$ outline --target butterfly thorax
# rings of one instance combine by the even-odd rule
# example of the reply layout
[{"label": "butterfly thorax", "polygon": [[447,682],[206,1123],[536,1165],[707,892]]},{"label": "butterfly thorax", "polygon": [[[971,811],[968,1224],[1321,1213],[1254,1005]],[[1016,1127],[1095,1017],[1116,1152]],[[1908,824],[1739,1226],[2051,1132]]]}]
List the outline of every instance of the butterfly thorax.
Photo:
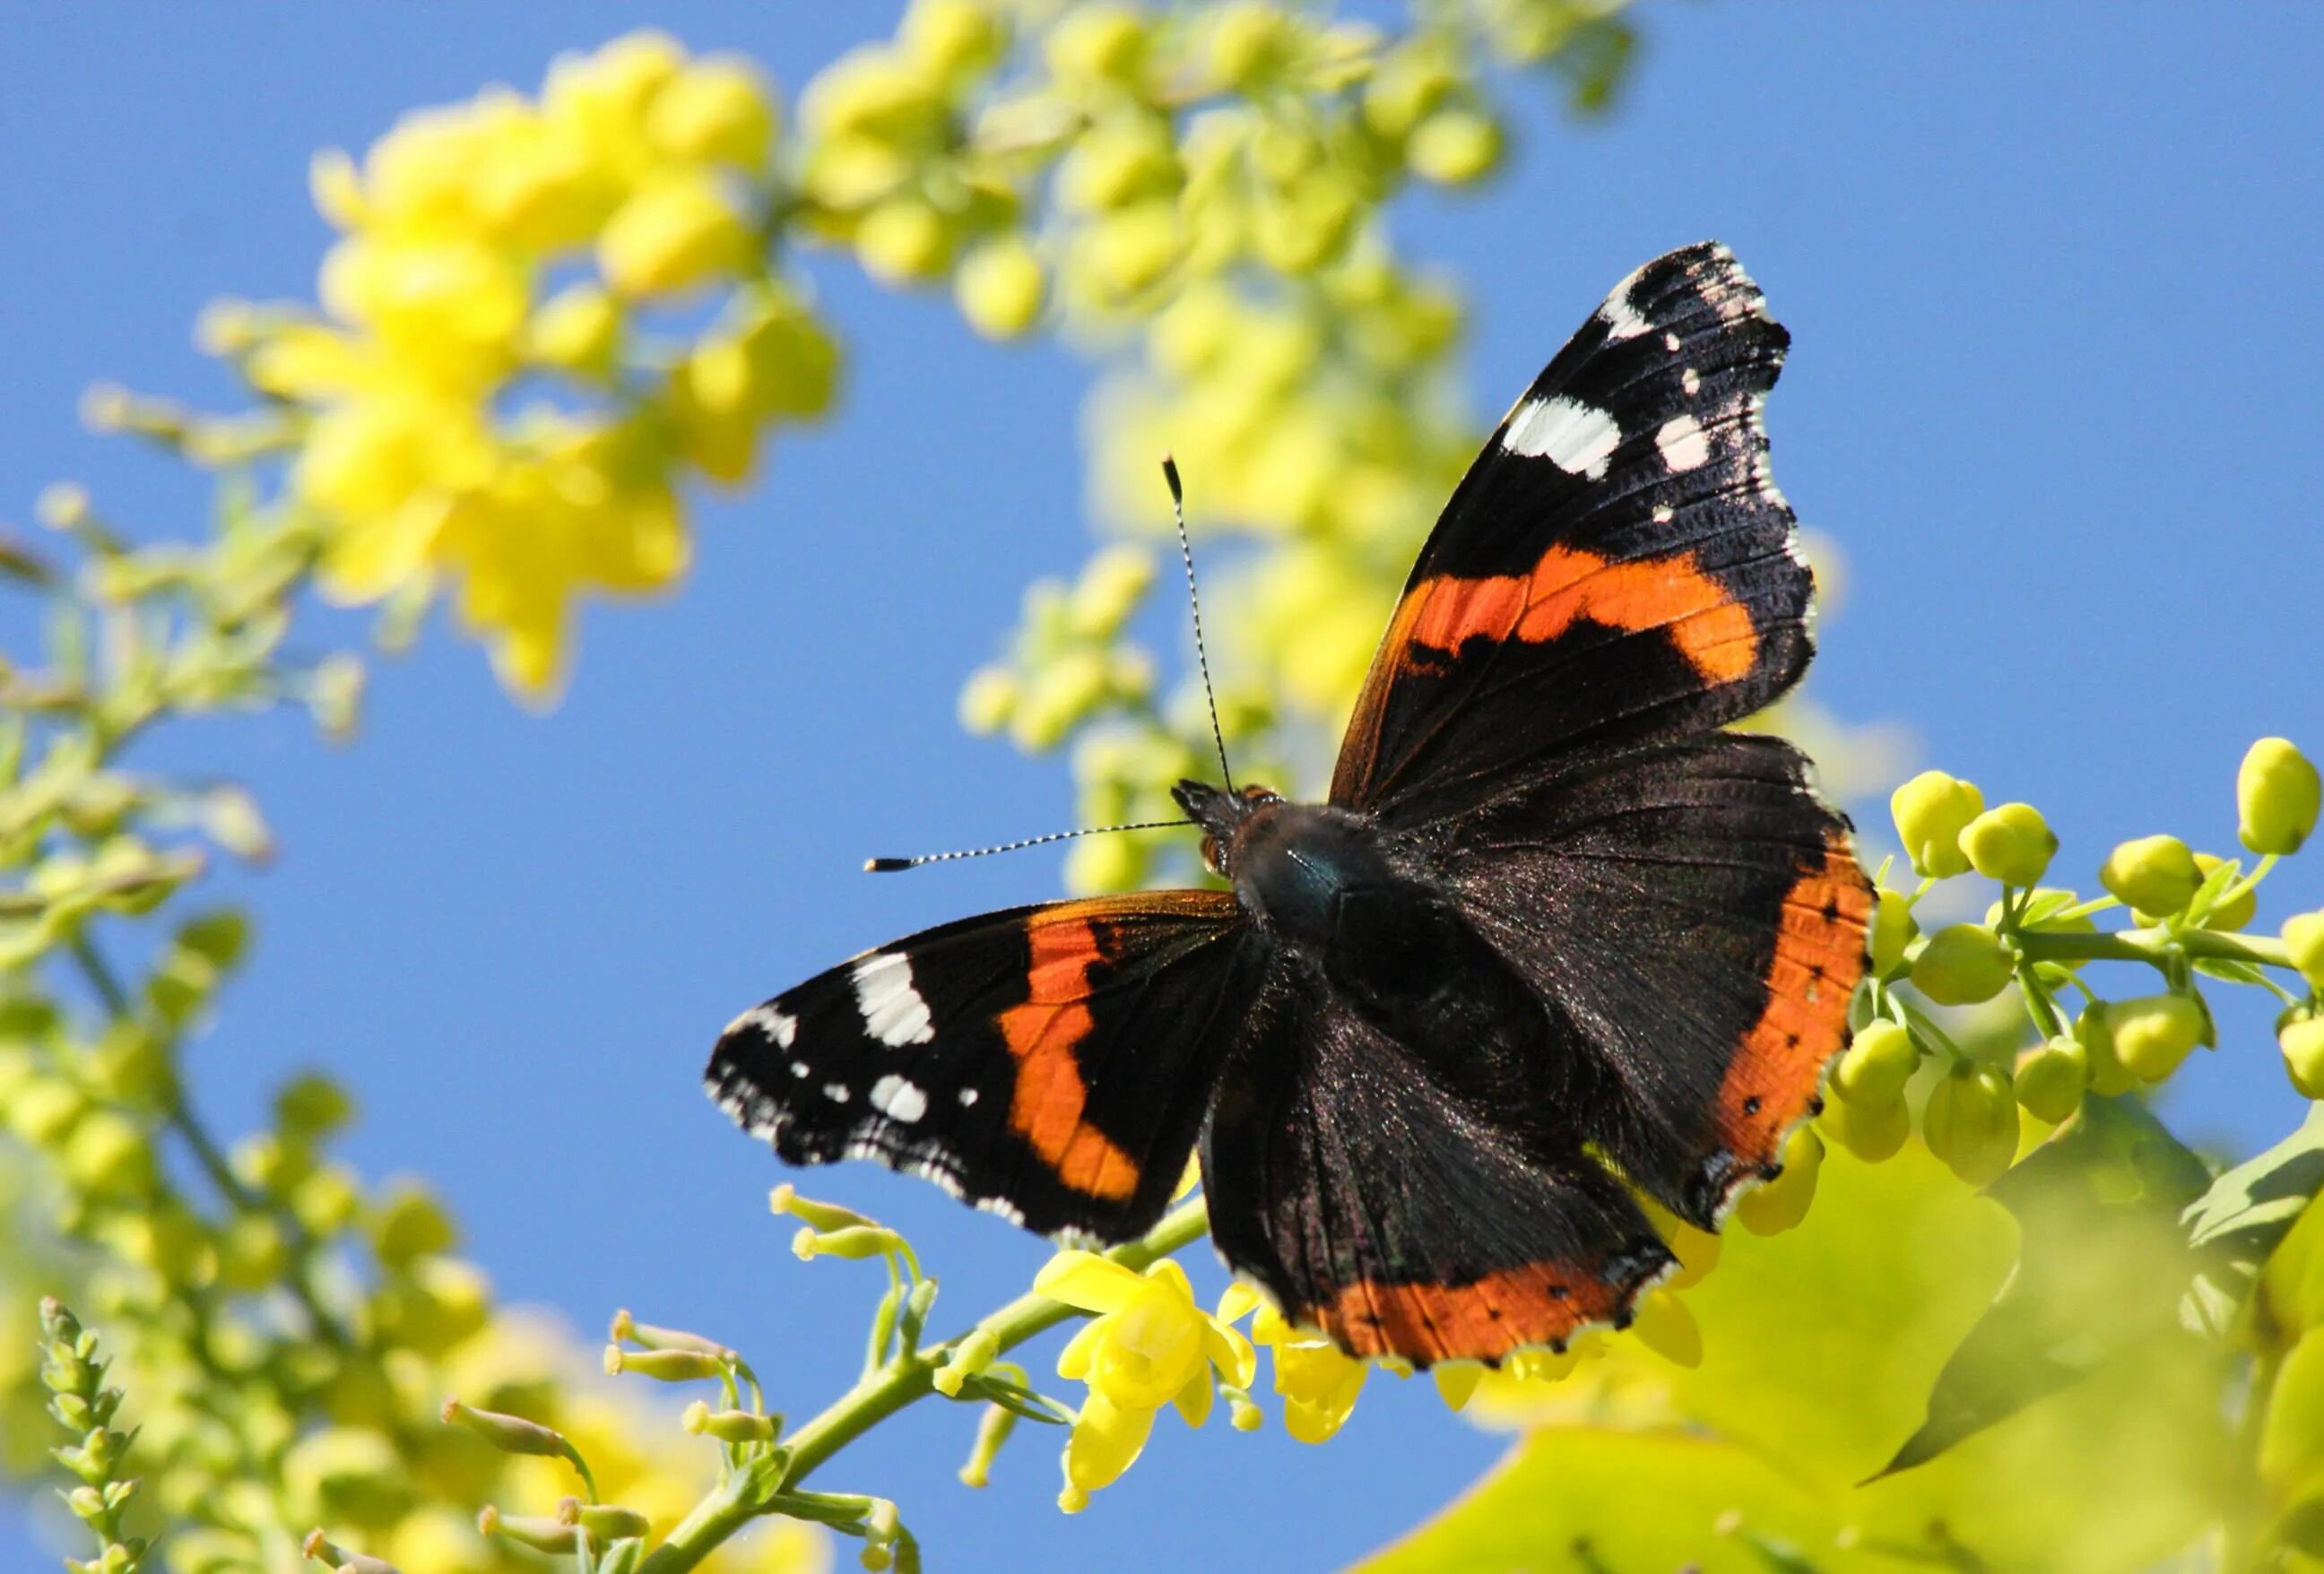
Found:
[{"label": "butterfly thorax", "polygon": [[1333,805],[1295,804],[1261,787],[1232,793],[1184,782],[1177,796],[1204,830],[1204,857],[1213,870],[1231,881],[1238,900],[1280,946],[1305,955],[1333,975],[1361,980],[1367,990],[1429,991],[1441,982],[1452,939],[1447,925],[1458,926],[1437,879],[1403,839],[1383,832],[1363,816]]}]

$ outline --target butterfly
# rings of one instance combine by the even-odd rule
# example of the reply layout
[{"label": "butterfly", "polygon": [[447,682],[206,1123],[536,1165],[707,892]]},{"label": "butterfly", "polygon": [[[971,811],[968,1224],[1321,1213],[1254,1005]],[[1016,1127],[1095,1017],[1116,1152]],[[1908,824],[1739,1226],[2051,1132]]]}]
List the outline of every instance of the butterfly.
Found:
[{"label": "butterfly", "polygon": [[873,1157],[1042,1234],[1111,1244],[1155,1224],[1198,1150],[1213,1242],[1227,1266],[1352,1356],[1490,1360],[1628,1319],[1636,1298],[1674,1263],[1640,1196],[1693,1227],[1715,1230],[1742,1187],[1776,1175],[1788,1132],[1818,1109],[1822,1070],[1844,1048],[1874,899],[1842,815],[1816,795],[1807,758],[1784,740],[1727,729],[1793,687],[1810,661],[1812,586],[1789,507],[1772,482],[1760,413],[1790,341],[1729,250],[1706,243],[1661,256],[1620,283],[1512,407],[1449,500],[1393,612],[1321,805],[1186,780],[1174,790],[1225,889],[1176,889],[1052,902],[964,918],[864,953],[746,1012],[719,1039],[706,1076],[712,1097],[793,1164]]}]

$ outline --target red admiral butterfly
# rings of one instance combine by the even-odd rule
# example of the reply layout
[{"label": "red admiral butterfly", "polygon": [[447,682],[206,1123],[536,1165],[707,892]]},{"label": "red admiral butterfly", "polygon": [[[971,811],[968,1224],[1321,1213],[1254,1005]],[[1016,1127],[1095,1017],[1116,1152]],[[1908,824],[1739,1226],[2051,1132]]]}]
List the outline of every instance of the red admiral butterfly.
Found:
[{"label": "red admiral butterfly", "polygon": [[1787,1130],[1818,1109],[1821,1071],[1844,1046],[1873,898],[1840,815],[1814,795],[1803,753],[1783,740],[1721,730],[1791,688],[1810,660],[1811,575],[1795,550],[1794,515],[1770,479],[1760,412],[1789,341],[1727,249],[1704,244],[1658,258],[1621,283],[1519,399],[1451,498],[1397,605],[1321,805],[1184,781],[1175,791],[1229,890],[1175,890],[1049,903],[957,921],[864,954],[749,1011],[724,1034],[706,1072],[713,1097],[790,1164],[873,1156],[1040,1232],[1120,1242],[1159,1219],[1198,1143],[1214,1243],[1228,1265],[1353,1355],[1489,1360],[1614,1321],[1673,1261],[1631,1188],[1695,1227],[1715,1229],[1741,1185],[1775,1175]]}]

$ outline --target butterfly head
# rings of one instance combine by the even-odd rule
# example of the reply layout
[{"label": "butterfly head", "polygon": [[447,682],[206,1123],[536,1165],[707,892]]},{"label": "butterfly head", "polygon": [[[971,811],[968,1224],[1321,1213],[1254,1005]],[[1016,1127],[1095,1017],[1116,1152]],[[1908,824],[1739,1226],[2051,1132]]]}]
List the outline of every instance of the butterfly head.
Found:
[{"label": "butterfly head", "polygon": [[1280,795],[1262,786],[1251,785],[1231,790],[1189,779],[1179,782],[1171,794],[1188,816],[1204,831],[1202,851],[1205,865],[1216,874],[1231,876],[1230,855],[1241,826],[1259,809],[1284,802]]}]

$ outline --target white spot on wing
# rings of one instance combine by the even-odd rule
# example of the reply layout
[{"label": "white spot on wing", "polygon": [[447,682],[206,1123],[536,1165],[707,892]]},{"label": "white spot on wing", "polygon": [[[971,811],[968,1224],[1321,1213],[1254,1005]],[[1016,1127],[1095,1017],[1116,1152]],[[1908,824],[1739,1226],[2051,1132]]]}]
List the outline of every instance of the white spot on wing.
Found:
[{"label": "white spot on wing", "polygon": [[844,1104],[850,1100],[850,1091],[844,1083],[825,1083],[821,1091],[827,1099],[835,1103]]},{"label": "white spot on wing", "polygon": [[1598,315],[1607,325],[1606,337],[1610,342],[1617,342],[1644,334],[1652,327],[1646,318],[1637,311],[1631,299],[1631,290],[1642,270],[1636,271],[1615,288],[1600,308]]},{"label": "white spot on wing", "polygon": [[871,1090],[870,1100],[873,1107],[890,1118],[904,1124],[916,1123],[925,1113],[927,1107],[927,1095],[922,1090],[903,1077],[892,1073],[881,1076]]},{"label": "white spot on wing", "polygon": [[804,1080],[810,1074],[810,1068],[805,1062],[790,1062],[789,1070],[795,1078]]},{"label": "white spot on wing", "polygon": [[1681,347],[1682,340],[1674,332],[1665,332],[1663,338],[1666,351],[1675,354]]},{"label": "white spot on wing", "polygon": [[961,1089],[958,1094],[959,1102],[964,1107],[972,1106],[976,1103],[980,1095],[980,1090],[972,1086]]},{"label": "white spot on wing", "polygon": [[1701,387],[1701,375],[1695,368],[1690,366],[1683,369],[1682,374],[1682,384],[1684,393],[1691,398],[1699,394]]},{"label": "white spot on wing", "polygon": [[794,1041],[798,1026],[797,1019],[777,1009],[770,1003],[748,1010],[730,1023],[726,1030],[729,1035],[745,1030],[756,1030],[773,1039],[780,1047],[788,1048]]},{"label": "white spot on wing", "polygon": [[1544,457],[1568,472],[1600,481],[1606,475],[1613,451],[1621,442],[1620,429],[1609,413],[1563,396],[1524,400],[1510,417],[1501,442],[1506,451],[1529,457]]},{"label": "white spot on wing", "polygon": [[1711,453],[1710,438],[1692,414],[1683,414],[1666,422],[1657,432],[1656,444],[1665,462],[1673,472],[1683,472],[1699,467],[1709,460]]},{"label": "white spot on wing", "polygon": [[926,1002],[915,988],[908,958],[899,953],[876,953],[855,964],[852,976],[867,1035],[892,1047],[931,1042],[934,1036],[933,1018]]}]

